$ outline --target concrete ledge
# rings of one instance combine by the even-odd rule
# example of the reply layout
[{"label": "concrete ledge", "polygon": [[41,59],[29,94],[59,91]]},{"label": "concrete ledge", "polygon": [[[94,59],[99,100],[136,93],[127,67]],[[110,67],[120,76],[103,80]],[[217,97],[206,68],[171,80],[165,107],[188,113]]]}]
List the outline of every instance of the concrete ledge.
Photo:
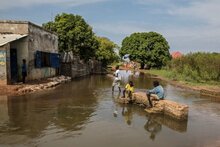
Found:
[{"label": "concrete ledge", "polygon": [[[150,114],[164,114],[176,119],[181,120],[187,120],[188,116],[188,106],[184,104],[179,104],[179,103],[168,100],[162,100],[158,101],[153,101],[154,108],[145,109],[146,112]],[[137,92],[133,94],[132,102],[136,104],[138,104],[142,106],[147,106],[148,104],[148,100],[146,94],[143,92]],[[117,102],[126,104],[129,103],[130,100],[127,98],[118,98]]]},{"label": "concrete ledge", "polygon": [[41,90],[48,89],[55,87],[61,84],[62,83],[68,82],[72,80],[71,79],[70,77],[60,76],[59,77],[49,78],[47,79],[51,81],[46,83],[41,84],[27,85],[19,89],[18,90],[19,93],[23,93],[23,94],[37,91]]}]

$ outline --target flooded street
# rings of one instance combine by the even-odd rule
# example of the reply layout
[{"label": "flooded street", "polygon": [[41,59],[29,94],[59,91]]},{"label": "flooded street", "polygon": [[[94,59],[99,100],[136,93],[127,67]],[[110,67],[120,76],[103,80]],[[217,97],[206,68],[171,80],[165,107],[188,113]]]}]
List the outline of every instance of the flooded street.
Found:
[{"label": "flooded street", "polygon": [[[14,97],[0,96],[0,146],[5,147],[17,146],[22,147],[82,147],[138,147],[142,146],[167,147],[196,147],[207,146],[211,147],[220,146],[220,101],[213,98],[202,96],[197,92],[180,89],[163,82],[162,83],[166,91],[166,98],[177,102],[189,105],[189,114],[188,121],[181,122],[164,116],[156,115],[147,115],[143,108],[133,105],[126,105],[118,104],[114,101],[118,96],[118,92],[116,88],[114,93],[111,92],[112,79],[106,76],[94,75],[72,81],[72,82],[64,84],[54,89],[21,96]],[[144,91],[148,88],[152,88],[152,80],[147,75],[137,74],[130,77],[134,82],[136,91]],[[128,76],[130,72],[123,71],[124,82],[128,81]]]}]

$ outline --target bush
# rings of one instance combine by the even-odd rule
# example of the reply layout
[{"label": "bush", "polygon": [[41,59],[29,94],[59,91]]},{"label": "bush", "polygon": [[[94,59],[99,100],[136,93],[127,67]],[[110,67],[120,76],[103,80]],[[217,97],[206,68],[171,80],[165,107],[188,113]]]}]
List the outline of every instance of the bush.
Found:
[{"label": "bush", "polygon": [[220,53],[203,53],[199,52],[197,53],[190,53],[180,58],[174,59],[172,59],[172,60],[167,67],[169,69],[173,71],[173,73],[175,73],[184,78],[184,80],[189,81],[205,82],[206,81],[215,81],[219,82],[220,80]]}]

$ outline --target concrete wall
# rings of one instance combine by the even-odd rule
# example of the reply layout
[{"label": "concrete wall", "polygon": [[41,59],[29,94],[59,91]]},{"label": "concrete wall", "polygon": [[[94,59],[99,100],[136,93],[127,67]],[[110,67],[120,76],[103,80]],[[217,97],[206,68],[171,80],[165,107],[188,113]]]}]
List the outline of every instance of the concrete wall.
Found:
[{"label": "concrete wall", "polygon": [[96,60],[90,60],[87,62],[86,63],[79,59],[80,58],[74,57],[73,56],[73,61],[68,63],[61,63],[61,75],[69,76],[73,78],[81,77],[84,76],[92,74],[106,74],[106,69],[105,71],[103,67],[102,69],[102,63]]},{"label": "concrete wall", "polygon": [[[6,65],[0,65],[0,78],[6,79],[7,75],[7,80],[9,85],[10,83],[10,48],[16,48],[17,50],[18,75],[19,75],[18,79],[21,80],[21,73],[22,59],[26,59],[27,63],[27,67],[28,73],[27,80],[32,80],[44,78],[51,77],[56,75],[56,69],[47,67],[43,68],[35,68],[35,55],[36,51],[41,51],[54,53],[58,53],[58,37],[54,34],[50,32],[45,30],[39,26],[36,25],[30,22],[24,21],[9,21],[11,20],[1,21],[0,19],[0,33],[19,34],[28,34],[28,36],[26,37],[12,42],[7,45],[7,49],[5,49],[5,46],[1,47],[0,50],[6,50],[6,54],[8,61],[7,59]],[[0,51],[0,55],[1,57],[1,53]],[[5,75],[5,73],[9,74]]]},{"label": "concrete wall", "polygon": [[28,60],[28,37],[27,37],[11,42],[10,44],[10,48],[14,48],[17,49],[17,60],[18,76],[18,80],[21,81],[22,81],[21,69],[22,67],[22,60],[25,59],[26,59],[27,62]]},{"label": "concrete wall", "polygon": [[0,32],[3,33],[18,34],[28,34],[28,22],[26,21],[14,21],[6,20],[4,21],[0,21]]},{"label": "concrete wall", "polygon": [[56,35],[44,30],[44,29],[31,23],[29,23],[29,35],[28,37],[29,41],[28,46],[29,50],[28,69],[28,75],[27,79],[30,80],[38,79],[43,78],[51,77],[56,75],[56,70],[57,69],[48,67],[42,68],[35,68],[35,55],[36,51],[41,51],[54,53],[58,53],[58,38]]},{"label": "concrete wall", "polygon": [[0,47],[0,80],[4,81],[6,84],[7,80],[6,82],[7,76],[7,66],[6,62],[7,58],[6,59],[7,51],[8,47],[9,49],[9,44],[7,44],[5,45]]}]

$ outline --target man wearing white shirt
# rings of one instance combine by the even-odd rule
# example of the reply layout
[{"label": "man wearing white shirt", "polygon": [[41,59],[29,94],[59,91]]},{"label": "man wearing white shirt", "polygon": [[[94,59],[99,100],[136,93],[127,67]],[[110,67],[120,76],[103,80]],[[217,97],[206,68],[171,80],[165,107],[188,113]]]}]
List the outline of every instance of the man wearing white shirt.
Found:
[{"label": "man wearing white shirt", "polygon": [[119,66],[116,66],[116,72],[114,74],[115,77],[113,82],[112,85],[112,92],[114,92],[114,87],[117,86],[119,90],[120,93],[121,91],[120,84],[121,80],[120,69],[119,71]]}]

